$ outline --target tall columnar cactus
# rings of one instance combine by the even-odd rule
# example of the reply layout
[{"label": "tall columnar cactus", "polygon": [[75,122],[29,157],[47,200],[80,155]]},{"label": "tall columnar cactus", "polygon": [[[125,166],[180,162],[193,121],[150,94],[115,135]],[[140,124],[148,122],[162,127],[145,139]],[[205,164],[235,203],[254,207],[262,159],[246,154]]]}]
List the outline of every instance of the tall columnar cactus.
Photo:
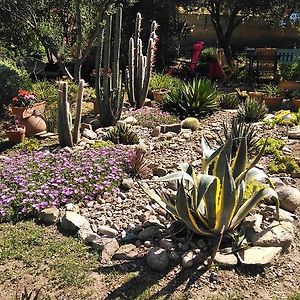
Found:
[{"label": "tall columnar cactus", "polygon": [[[112,16],[108,15],[106,18],[106,22],[105,29],[102,30],[98,38],[98,41],[96,57],[96,91],[97,103],[100,113],[100,121],[103,126],[111,126],[116,124],[120,117],[122,110],[124,95],[124,87],[122,83],[122,73],[119,68],[121,36],[122,16],[122,7],[119,7],[116,14],[114,36],[112,40]],[[112,58],[111,57],[111,48],[113,49]]]},{"label": "tall columnar cactus", "polygon": [[58,94],[59,99],[58,106],[58,114],[57,123],[59,142],[61,147],[67,146],[72,147],[79,141],[80,133],[80,128],[82,112],[82,106],[84,87],[84,80],[80,80],[79,85],[77,96],[76,113],[76,117],[74,123],[74,128],[72,122],[72,115],[70,109],[70,105],[68,99],[68,83],[64,82],[61,82],[59,87]]},{"label": "tall columnar cactus", "polygon": [[126,87],[130,104],[136,108],[140,108],[144,105],[145,101],[148,91],[152,68],[153,67],[155,51],[156,47],[155,46],[157,38],[156,33],[158,26],[155,20],[152,22],[146,56],[143,55],[143,49],[142,41],[140,37],[141,29],[141,24],[142,18],[140,13],[138,13],[136,18],[135,33],[134,37],[130,38],[129,43],[129,48],[128,57],[129,65],[126,71]]}]

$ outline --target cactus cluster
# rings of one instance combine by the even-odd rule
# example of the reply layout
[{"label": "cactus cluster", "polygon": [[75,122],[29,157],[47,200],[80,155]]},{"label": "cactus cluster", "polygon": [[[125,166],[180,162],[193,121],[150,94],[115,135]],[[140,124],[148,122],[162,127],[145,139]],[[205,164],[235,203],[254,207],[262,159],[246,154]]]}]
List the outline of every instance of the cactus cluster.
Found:
[{"label": "cactus cluster", "polygon": [[84,80],[80,80],[79,85],[77,96],[76,113],[76,117],[74,123],[74,128],[72,122],[72,115],[70,109],[70,104],[68,100],[68,83],[62,81],[59,86],[58,95],[59,99],[57,113],[58,111],[57,122],[57,127],[60,146],[63,147],[67,146],[72,147],[79,142],[80,134],[80,128],[82,112],[82,106],[84,87]]},{"label": "cactus cluster", "polygon": [[150,33],[150,37],[148,43],[147,52],[145,56],[143,54],[143,46],[142,41],[140,37],[141,29],[141,24],[142,18],[140,13],[138,13],[136,18],[135,31],[134,37],[130,38],[128,55],[129,65],[126,71],[126,87],[129,101],[131,105],[137,108],[141,108],[144,104],[148,91],[151,73],[154,61],[155,50],[156,48],[155,46],[157,38],[156,36],[156,32],[158,25],[156,21],[152,22]]},{"label": "cactus cluster", "polygon": [[[111,15],[107,15],[105,28],[102,29],[98,38],[96,58],[96,92],[97,104],[100,114],[100,121],[103,126],[111,126],[116,124],[120,117],[122,110],[124,95],[124,87],[122,83],[122,73],[119,68],[121,35],[122,19],[122,7],[119,7],[116,14],[114,36],[112,39],[112,27],[113,19]],[[111,49],[113,50],[111,54]]]}]

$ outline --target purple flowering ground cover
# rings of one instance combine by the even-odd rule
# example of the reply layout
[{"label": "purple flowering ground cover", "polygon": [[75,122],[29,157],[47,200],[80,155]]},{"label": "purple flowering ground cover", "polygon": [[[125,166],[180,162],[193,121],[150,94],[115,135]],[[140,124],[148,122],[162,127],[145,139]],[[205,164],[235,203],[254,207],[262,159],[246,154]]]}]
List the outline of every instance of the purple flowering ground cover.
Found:
[{"label": "purple flowering ground cover", "polygon": [[123,146],[119,145],[114,147],[106,147],[98,149],[91,149],[71,154],[66,152],[52,153],[48,151],[26,152],[20,153],[4,161],[0,161],[0,221],[22,218],[29,215],[33,215],[42,209],[52,206],[60,207],[70,202],[75,203],[93,200],[99,194],[106,192],[114,193],[118,191],[118,187],[124,171],[127,165],[128,149]]}]

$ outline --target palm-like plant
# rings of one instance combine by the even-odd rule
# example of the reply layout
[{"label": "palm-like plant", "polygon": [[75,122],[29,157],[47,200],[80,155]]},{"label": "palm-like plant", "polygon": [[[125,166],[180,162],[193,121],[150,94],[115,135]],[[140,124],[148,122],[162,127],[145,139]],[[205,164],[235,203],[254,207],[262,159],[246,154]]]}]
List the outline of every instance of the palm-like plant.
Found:
[{"label": "palm-like plant", "polygon": [[[216,150],[211,148],[206,140],[202,138],[203,153],[202,174],[197,175],[192,166],[188,164],[181,164],[181,172],[177,172],[166,176],[161,179],[162,181],[179,180],[177,193],[175,198],[171,199],[170,195],[160,195],[146,186],[144,186],[144,191],[166,210],[173,215],[175,219],[180,220],[185,223],[187,227],[197,234],[207,236],[221,236],[225,233],[232,233],[253,208],[263,199],[267,197],[275,198],[278,209],[278,196],[270,180],[263,171],[255,167],[263,152],[263,149],[249,165],[247,161],[247,142],[246,138],[242,139],[238,149],[234,158],[231,158],[232,139],[230,136],[225,145]],[[263,181],[267,183],[264,188],[256,192],[248,199],[244,201],[244,194],[246,185],[254,180]]]},{"label": "palm-like plant", "polygon": [[244,121],[248,123],[255,122],[262,120],[268,112],[268,109],[265,104],[261,103],[258,103],[256,100],[252,99],[247,99],[246,101],[239,106],[237,114],[239,119]]}]

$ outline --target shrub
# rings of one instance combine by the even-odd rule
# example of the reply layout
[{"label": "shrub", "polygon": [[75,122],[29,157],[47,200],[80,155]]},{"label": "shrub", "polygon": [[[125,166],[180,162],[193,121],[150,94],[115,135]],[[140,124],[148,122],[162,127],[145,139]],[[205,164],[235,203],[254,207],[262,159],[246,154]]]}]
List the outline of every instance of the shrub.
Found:
[{"label": "shrub", "polygon": [[300,61],[298,61],[290,65],[286,64],[281,64],[279,65],[280,73],[283,79],[286,80],[299,80],[300,78]]},{"label": "shrub", "polygon": [[199,130],[201,128],[201,124],[199,120],[197,118],[191,117],[187,117],[189,118],[184,119],[181,124],[182,126],[182,128],[189,129],[191,129],[193,131]]},{"label": "shrub", "polygon": [[238,107],[238,116],[239,120],[243,120],[248,123],[251,122],[256,122],[261,120],[264,118],[268,111],[267,107],[263,104],[258,103],[256,100],[252,99],[248,99]]},{"label": "shrub", "polygon": [[163,102],[162,104],[163,108],[181,116],[191,116],[198,117],[206,114],[215,110],[218,106],[218,93],[217,88],[210,80],[204,79],[195,79],[192,83],[188,83],[184,84],[181,90],[176,90],[169,94]]},{"label": "shrub", "polygon": [[119,123],[119,124],[108,131],[106,135],[106,138],[115,144],[119,144],[132,145],[137,144],[139,143],[139,139],[137,134],[131,130],[129,126],[125,123]]},{"label": "shrub", "polygon": [[11,103],[13,97],[17,95],[20,89],[30,89],[31,85],[31,81],[29,76],[27,72],[23,69],[17,67],[15,63],[11,60],[5,59],[0,59],[0,95],[1,93],[0,102],[0,111],[3,111],[4,107]]},{"label": "shrub", "polygon": [[45,152],[20,153],[6,160],[0,162],[0,221],[8,220],[12,219],[15,220],[25,216],[33,215],[37,212],[47,207],[54,206],[62,206],[69,202],[75,203],[83,201],[89,201],[94,200],[97,195],[106,192],[116,192],[120,183],[124,168],[127,167],[127,152],[125,148],[120,146],[97,149],[90,149],[85,151],[72,154],[65,152],[55,153]]},{"label": "shrub", "polygon": [[240,103],[240,101],[236,93],[231,93],[227,94],[224,94],[220,96],[219,103],[220,107],[224,109],[236,109]]},{"label": "shrub", "polygon": [[149,91],[151,91],[161,89],[167,89],[171,91],[176,90],[174,89],[179,89],[181,88],[183,84],[181,80],[177,78],[173,77],[170,76],[165,74],[156,73],[152,75],[150,80]]}]

